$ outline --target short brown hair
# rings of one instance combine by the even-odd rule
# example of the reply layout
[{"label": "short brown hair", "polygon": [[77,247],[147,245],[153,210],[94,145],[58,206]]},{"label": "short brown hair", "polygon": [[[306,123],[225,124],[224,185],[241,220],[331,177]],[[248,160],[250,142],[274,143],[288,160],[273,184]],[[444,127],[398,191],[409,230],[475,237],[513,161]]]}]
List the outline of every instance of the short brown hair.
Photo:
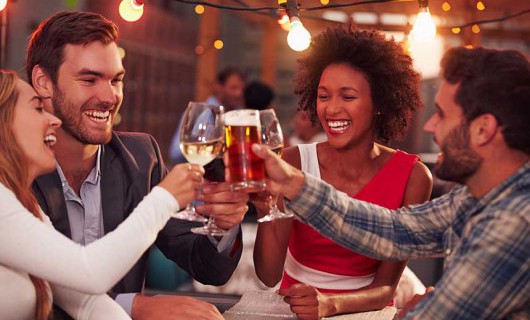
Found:
[{"label": "short brown hair", "polygon": [[314,125],[319,121],[316,110],[317,90],[321,75],[325,68],[332,64],[346,64],[365,75],[371,89],[371,95],[374,106],[374,117],[373,128],[375,139],[384,143],[402,137],[406,131],[409,120],[416,109],[422,106],[419,87],[420,76],[413,68],[411,57],[405,53],[400,44],[393,40],[389,40],[380,32],[368,30],[356,30],[351,27],[340,26],[329,28],[314,39],[308,55],[299,60],[299,68],[295,80],[295,92],[299,97],[299,109],[307,112]]},{"label": "short brown hair", "polygon": [[522,151],[530,155],[530,136],[528,129],[530,122],[530,63],[521,53],[511,50],[500,50],[481,48],[470,49],[459,47],[448,50],[441,61],[443,79],[452,84],[460,84],[454,100],[461,106],[465,120],[469,122],[483,114],[492,114],[499,122],[505,142],[510,148]]},{"label": "short brown hair", "polygon": [[26,69],[29,84],[32,84],[32,70],[37,65],[41,66],[49,75],[55,85],[57,83],[58,71],[60,66],[64,60],[64,48],[67,44],[84,45],[97,41],[107,44],[117,41],[118,35],[118,27],[111,21],[99,14],[90,12],[79,12],[65,11],[56,14],[42,22],[37,29],[31,36],[27,50]]}]

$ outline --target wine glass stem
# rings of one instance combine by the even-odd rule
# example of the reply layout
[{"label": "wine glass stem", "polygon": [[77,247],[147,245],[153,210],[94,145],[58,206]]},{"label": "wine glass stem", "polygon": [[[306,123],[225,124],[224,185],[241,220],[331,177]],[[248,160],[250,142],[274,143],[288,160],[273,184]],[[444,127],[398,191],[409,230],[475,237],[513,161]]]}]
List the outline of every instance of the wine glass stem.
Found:
[{"label": "wine glass stem", "polygon": [[186,211],[189,212],[193,212],[193,214],[196,214],[195,205],[194,207],[193,201],[189,203],[186,207]]},{"label": "wine glass stem", "polygon": [[272,215],[276,215],[281,214],[281,213],[277,205],[278,204],[274,204],[272,208],[270,210],[269,214]]},{"label": "wine glass stem", "polygon": [[207,223],[207,228],[212,229],[219,229],[219,228],[215,223],[215,218],[213,216],[209,216]]}]

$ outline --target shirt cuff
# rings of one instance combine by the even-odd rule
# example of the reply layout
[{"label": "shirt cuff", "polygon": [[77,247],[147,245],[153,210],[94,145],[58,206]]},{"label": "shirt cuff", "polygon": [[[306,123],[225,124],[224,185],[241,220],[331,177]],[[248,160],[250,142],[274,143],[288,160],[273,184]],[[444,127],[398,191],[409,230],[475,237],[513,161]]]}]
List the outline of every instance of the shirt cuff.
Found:
[{"label": "shirt cuff", "polygon": [[137,294],[138,293],[126,293],[124,294],[118,294],[115,299],[115,300],[127,313],[130,317],[132,314],[132,307],[134,299]]},{"label": "shirt cuff", "polygon": [[180,210],[180,206],[178,202],[170,192],[164,188],[157,186],[156,186],[151,190],[151,194],[153,194],[161,203],[169,208],[173,212],[177,212]]},{"label": "shirt cuff", "polygon": [[322,202],[318,201],[315,201],[315,198],[320,198],[321,194],[324,193],[325,188],[322,184],[322,180],[304,172],[304,183],[301,189],[296,196],[291,199],[284,198],[286,212],[294,213],[301,221],[307,221],[314,212],[318,212],[323,208],[318,205]]},{"label": "shirt cuff", "polygon": [[220,254],[228,256],[235,241],[235,240],[239,233],[239,229],[240,227],[241,226],[237,225],[228,230],[228,234],[223,236],[219,242],[214,236],[208,235],[208,238],[213,245],[217,248],[217,250]]}]

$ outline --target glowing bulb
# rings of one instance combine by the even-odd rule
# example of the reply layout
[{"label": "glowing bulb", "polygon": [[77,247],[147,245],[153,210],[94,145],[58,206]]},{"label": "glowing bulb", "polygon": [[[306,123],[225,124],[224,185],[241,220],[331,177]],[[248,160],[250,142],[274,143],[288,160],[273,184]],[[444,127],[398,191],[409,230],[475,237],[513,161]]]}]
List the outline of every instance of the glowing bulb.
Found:
[{"label": "glowing bulb", "polygon": [[139,20],[143,14],[143,1],[137,0],[122,0],[119,7],[119,11],[122,18],[127,21],[132,22]]},{"label": "glowing bulb", "polygon": [[448,11],[452,10],[451,9],[451,5],[447,2],[444,2],[442,5],[442,10],[447,12]]},{"label": "glowing bulb", "polygon": [[481,32],[480,27],[476,24],[472,26],[472,32],[476,34],[480,32],[480,30]]},{"label": "glowing bulb", "polygon": [[320,0],[320,3],[323,5],[328,5],[329,4],[329,0]]},{"label": "glowing bulb", "polygon": [[214,48],[218,50],[222,49],[224,46],[224,42],[221,40],[215,40],[214,43]]},{"label": "glowing bulb", "polygon": [[290,48],[296,51],[302,51],[306,50],[309,46],[311,42],[311,36],[307,29],[303,25],[298,17],[292,17],[290,24],[290,30],[287,37],[287,42]]},{"label": "glowing bulb", "polygon": [[278,23],[284,31],[289,31],[290,27],[290,23],[288,15],[286,13],[282,13],[278,19],[277,20]]},{"label": "glowing bulb", "polygon": [[202,5],[196,5],[195,8],[195,12],[199,15],[203,14],[205,11],[205,7]]},{"label": "glowing bulb", "polygon": [[195,48],[195,53],[198,55],[202,55],[205,51],[205,50],[204,46],[200,45],[197,45]]},{"label": "glowing bulb", "polygon": [[486,8],[483,2],[482,1],[479,1],[478,3],[477,1],[476,8],[480,11],[486,10],[484,9]]},{"label": "glowing bulb", "polygon": [[421,7],[416,19],[415,23],[411,32],[411,34],[414,40],[422,41],[435,39],[436,31],[436,27],[433,21],[430,13],[428,7]]},{"label": "glowing bulb", "polygon": [[455,27],[451,29],[454,34],[459,34],[461,32],[461,28],[457,27]]},{"label": "glowing bulb", "polygon": [[0,0],[0,11],[4,10],[7,4],[7,0]]}]

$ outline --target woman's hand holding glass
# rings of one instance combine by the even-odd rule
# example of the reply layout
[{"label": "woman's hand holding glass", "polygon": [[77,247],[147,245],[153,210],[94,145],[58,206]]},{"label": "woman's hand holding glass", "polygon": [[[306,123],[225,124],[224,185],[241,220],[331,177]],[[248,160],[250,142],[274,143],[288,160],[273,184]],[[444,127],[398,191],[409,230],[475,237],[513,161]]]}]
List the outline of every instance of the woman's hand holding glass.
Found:
[{"label": "woman's hand holding glass", "polygon": [[[182,153],[189,163],[204,166],[213,160],[222,149],[223,139],[223,129],[222,120],[223,108],[202,103],[190,102],[183,115],[180,131],[180,146]],[[185,210],[175,215],[176,218],[184,220],[206,222],[206,219],[196,213],[193,203],[189,203]]]},{"label": "woman's hand holding glass", "polygon": [[[184,114],[180,132],[180,146],[182,153],[189,163],[197,164],[203,166],[211,162],[222,152],[224,141],[224,108],[221,106],[214,106],[203,103],[190,102]],[[227,234],[226,230],[221,229],[215,225],[214,219],[211,215],[205,226],[191,229],[193,233],[208,235],[221,236]],[[193,205],[189,205],[184,211],[175,215],[176,218],[194,221],[205,221],[205,219],[197,214]]]},{"label": "woman's hand holding glass", "polygon": [[202,166],[195,164],[177,164],[173,168],[164,179],[160,182],[158,186],[163,188],[170,192],[177,201],[180,208],[182,208],[192,202],[197,196],[204,180],[203,178],[204,170]]}]

